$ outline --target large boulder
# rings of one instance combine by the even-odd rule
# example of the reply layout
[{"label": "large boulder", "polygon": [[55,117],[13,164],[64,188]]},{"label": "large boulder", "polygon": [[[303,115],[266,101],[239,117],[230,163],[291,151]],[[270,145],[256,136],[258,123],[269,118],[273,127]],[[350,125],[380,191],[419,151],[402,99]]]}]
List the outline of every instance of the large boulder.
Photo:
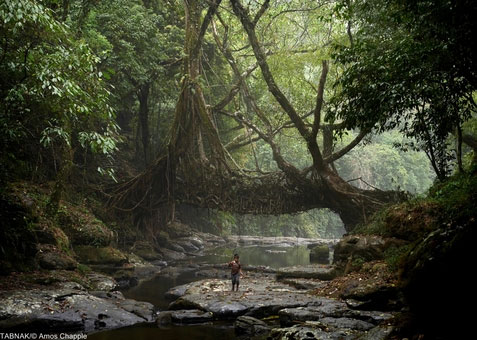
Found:
[{"label": "large boulder", "polygon": [[154,245],[147,241],[136,241],[132,249],[133,253],[148,261],[162,260],[163,256],[157,252],[155,247],[154,246]]},{"label": "large boulder", "polygon": [[319,321],[330,326],[337,328],[349,328],[359,330],[367,330],[392,318],[392,314],[379,311],[370,311],[354,310],[348,307],[345,302],[337,300],[325,298],[317,298],[312,304],[303,307],[287,308],[280,310],[278,314],[281,326],[290,326],[296,324],[302,324],[311,321]]},{"label": "large boulder", "polygon": [[241,335],[251,336],[263,334],[270,332],[270,327],[263,321],[253,317],[247,316],[240,316],[235,320],[234,326],[236,334]]},{"label": "large boulder", "polygon": [[[251,316],[257,318],[262,318],[273,315],[277,315],[280,310],[287,308],[304,307],[313,305],[322,304],[322,298],[308,294],[304,291],[295,289],[288,285],[281,282],[276,282],[273,278],[261,276],[255,279],[250,277],[243,279],[240,286],[241,292],[230,292],[231,285],[230,280],[208,279],[194,282],[179,288],[178,292],[181,296],[168,307],[173,310],[188,309],[198,309],[214,313],[214,318],[219,319],[224,319],[235,318],[241,315]],[[347,310],[349,309],[344,302],[340,304]]]},{"label": "large boulder", "polygon": [[384,252],[391,247],[399,247],[408,242],[394,238],[387,238],[375,235],[349,235],[342,238],[342,240],[334,247],[334,257],[333,261],[336,267],[345,274],[351,271],[359,270],[364,263],[369,261],[382,260],[384,257]]},{"label": "large boulder", "polygon": [[0,294],[0,329],[12,332],[20,331],[39,332],[84,332],[89,333],[97,331],[123,327],[140,323],[153,321],[154,306],[150,304],[131,300],[124,300],[120,297],[109,299],[94,296],[82,290],[71,289],[39,290],[34,289],[26,291],[11,291]]},{"label": "large boulder", "polygon": [[117,249],[109,246],[107,247],[100,247],[85,245],[81,245],[79,246],[75,246],[74,250],[77,255],[79,259],[79,262],[87,264],[96,265],[106,265],[120,266],[127,262],[128,262],[128,257],[124,253]]},{"label": "large boulder", "polygon": [[56,246],[44,244],[37,245],[38,250],[36,258],[41,268],[45,269],[54,270],[56,269],[61,270],[73,270],[77,268],[77,262],[72,257],[65,253],[59,250]]},{"label": "large boulder", "polygon": [[400,282],[405,298],[416,321],[431,337],[436,336],[456,339],[469,337],[464,334],[472,334],[474,330],[475,314],[471,311],[475,303],[475,282],[473,277],[472,260],[475,256],[474,250],[477,237],[476,218],[454,225],[442,225],[418,243],[408,254],[404,261],[401,270]]},{"label": "large boulder", "polygon": [[118,284],[115,279],[107,275],[95,272],[93,272],[86,275],[89,282],[90,289],[94,291],[102,291],[109,292],[114,290],[118,288]]},{"label": "large boulder", "polygon": [[330,250],[328,245],[324,244],[325,245],[317,245],[310,250],[310,262],[314,263],[329,264]]},{"label": "large boulder", "polygon": [[68,209],[58,211],[58,219],[61,227],[66,234],[73,245],[94,245],[100,247],[109,246],[115,239],[115,235],[113,231],[106,226],[103,222],[99,220],[89,211],[81,207],[68,206]]},{"label": "large boulder", "polygon": [[304,266],[298,266],[286,267],[278,269],[276,274],[279,281],[286,278],[299,278],[312,279],[327,280],[331,280],[335,278],[337,273],[334,267],[322,265],[308,265]]},{"label": "large boulder", "polygon": [[392,327],[388,326],[386,327],[378,326],[366,331],[348,328],[335,328],[328,324],[323,323],[319,322],[306,322],[305,324],[297,325],[286,328],[277,328],[273,329],[267,339],[271,340],[294,339],[305,339],[336,340],[346,339],[353,340],[351,339],[368,340],[387,340],[393,329]]}]

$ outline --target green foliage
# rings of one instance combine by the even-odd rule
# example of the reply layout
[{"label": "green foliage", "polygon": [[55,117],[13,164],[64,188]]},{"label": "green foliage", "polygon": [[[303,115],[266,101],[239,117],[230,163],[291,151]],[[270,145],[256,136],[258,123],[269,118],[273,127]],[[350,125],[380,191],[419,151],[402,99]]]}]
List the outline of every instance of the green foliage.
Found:
[{"label": "green foliage", "polygon": [[[118,123],[127,135],[133,130],[137,141],[144,132],[148,144],[155,146],[154,155],[163,144],[173,115],[177,91],[174,77],[183,55],[183,36],[181,7],[174,1],[161,2],[151,1],[108,0],[102,1],[89,12],[84,25],[82,33],[85,39],[97,55],[101,57],[101,69],[107,82],[114,88],[113,105],[118,113]],[[152,131],[143,131],[139,123],[140,99],[145,100],[144,104],[147,125]],[[140,89],[145,86],[148,88],[147,96],[139,99]]]},{"label": "green foliage", "polygon": [[424,193],[432,184],[435,176],[429,164],[429,161],[424,153],[414,150],[405,150],[395,146],[407,142],[398,131],[394,130],[370,137],[367,143],[357,146],[341,159],[336,162],[336,167],[340,175],[347,180],[354,180],[353,184],[364,189],[369,189],[373,187],[383,190],[401,190],[416,194]]},{"label": "green foliage", "polygon": [[477,210],[476,201],[477,203],[477,166],[474,164],[472,169],[467,174],[457,174],[442,183],[436,183],[429,191],[429,199],[439,205],[442,209],[440,213],[442,219],[447,220],[448,224],[457,223],[468,223],[477,218],[475,215]]},{"label": "green foliage", "polygon": [[338,92],[333,101],[335,108],[330,117],[345,119],[348,127],[376,128],[381,131],[397,128],[407,136],[417,138],[419,148],[426,150],[439,179],[444,178],[449,172],[450,156],[447,149],[447,137],[476,110],[471,94],[476,88],[476,73],[471,61],[475,58],[475,39],[469,38],[475,34],[475,15],[477,11],[474,1],[461,1],[456,5],[448,1],[402,1],[360,0],[345,10],[345,15],[352,19],[356,28],[351,45],[337,47],[336,59],[346,67],[343,74],[335,84]]},{"label": "green foliage", "polygon": [[79,146],[92,151],[110,155],[116,148],[117,127],[114,121],[114,112],[108,103],[110,94],[97,67],[98,59],[90,50],[84,41],[75,39],[68,27],[54,18],[53,12],[36,1],[31,0],[7,1],[0,3],[0,30],[1,42],[0,53],[1,57],[0,72],[0,132],[2,148],[18,159],[32,160],[32,151],[38,152],[39,144],[48,149],[54,149],[63,145],[72,148]]},{"label": "green foliage", "polygon": [[340,238],[344,232],[343,225],[339,217],[335,214],[325,209],[316,209],[304,213],[292,215],[269,216],[259,215],[235,215],[235,223],[231,225],[230,233],[237,235],[251,235],[274,236],[308,237],[309,238],[317,237],[326,238]]},{"label": "green foliage", "polygon": [[385,262],[387,263],[388,267],[391,272],[396,272],[402,267],[405,257],[412,248],[412,244],[408,244],[398,247],[399,246],[393,247],[391,247],[385,250],[384,255]]}]

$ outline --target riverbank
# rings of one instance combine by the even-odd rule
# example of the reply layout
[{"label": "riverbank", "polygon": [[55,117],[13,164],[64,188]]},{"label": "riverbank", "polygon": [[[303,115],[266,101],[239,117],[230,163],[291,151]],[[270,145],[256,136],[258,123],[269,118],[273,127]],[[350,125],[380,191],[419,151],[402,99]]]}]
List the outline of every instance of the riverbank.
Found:
[{"label": "riverbank", "polygon": [[[87,271],[76,270],[47,270],[43,269],[26,272],[12,272],[8,275],[0,276],[0,328],[7,330],[53,331],[64,330],[89,333],[144,323],[154,323],[157,317],[157,306],[125,297],[118,289],[127,289],[156,276],[163,277],[173,277],[179,275],[185,271],[194,272],[194,281],[226,272],[220,265],[203,263],[197,264],[190,263],[195,259],[202,263],[205,249],[220,245],[230,250],[240,245],[236,238],[222,239],[212,235],[198,233],[187,240],[191,245],[193,239],[197,247],[184,252],[185,256],[178,259],[174,253],[180,253],[176,246],[187,247],[185,238],[172,240],[169,247],[177,250],[165,248],[164,254],[174,254],[167,261],[163,259],[150,262],[133,254],[128,255],[128,262],[120,266],[108,265],[89,266]],[[264,266],[246,266],[247,271],[262,273],[275,271]],[[292,248],[288,238],[273,238],[282,247]],[[299,244],[306,249],[306,245],[320,243],[320,239],[313,240],[298,240]],[[110,274],[95,272],[90,268],[106,271]],[[271,244],[267,238],[261,244]],[[275,257],[285,255],[281,253],[272,255]],[[294,248],[298,241],[293,239]],[[252,243],[248,242],[247,247],[252,247]],[[251,240],[251,236],[241,238]]]}]

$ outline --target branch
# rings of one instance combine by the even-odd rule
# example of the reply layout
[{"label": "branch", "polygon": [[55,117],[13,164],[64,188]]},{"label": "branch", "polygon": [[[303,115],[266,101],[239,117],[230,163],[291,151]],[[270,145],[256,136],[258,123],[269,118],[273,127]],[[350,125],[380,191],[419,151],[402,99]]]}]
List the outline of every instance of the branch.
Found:
[{"label": "branch", "polygon": [[[209,8],[202,22],[199,34],[197,38],[196,44],[191,52],[192,56],[196,56],[198,55],[207,29],[216,11],[222,0],[214,0],[209,6]],[[198,1],[196,0],[191,0],[194,1]]]},{"label": "branch", "polygon": [[256,133],[262,139],[268,144],[272,150],[273,158],[280,170],[281,170],[289,177],[295,179],[300,179],[300,171],[295,167],[284,159],[281,154],[280,147],[274,142],[272,137],[269,136],[265,133],[258,127],[250,121],[242,116],[237,111],[233,114],[222,112],[225,115],[230,117],[234,119],[238,122],[248,127]]},{"label": "branch", "polygon": [[269,90],[283,109],[289,116],[299,131],[302,136],[309,136],[309,132],[305,125],[291,104],[279,88],[274,79],[267,62],[265,54],[262,50],[255,31],[254,26],[248,15],[239,0],[231,0],[232,6],[235,13],[239,18],[249,38],[253,51],[261,70]]},{"label": "branch", "polygon": [[314,119],[312,131],[312,138],[316,139],[318,132],[320,128],[321,120],[321,112],[323,104],[324,96],[324,89],[328,71],[329,70],[328,61],[324,60],[322,62],[322,72],[320,77],[318,89],[317,93],[316,104],[314,112]]},{"label": "branch", "polygon": [[327,163],[331,163],[335,161],[343,156],[353,149],[356,145],[358,145],[361,141],[369,132],[369,130],[361,130],[357,137],[351,142],[340,150],[326,158],[323,160]]},{"label": "branch", "polygon": [[264,13],[265,13],[269,6],[270,0],[265,0],[260,9],[256,14],[253,20],[253,25],[256,26],[259,20]]},{"label": "branch", "polygon": [[473,152],[477,152],[477,138],[474,136],[470,134],[466,133],[462,133],[462,141],[469,146],[475,151]]}]

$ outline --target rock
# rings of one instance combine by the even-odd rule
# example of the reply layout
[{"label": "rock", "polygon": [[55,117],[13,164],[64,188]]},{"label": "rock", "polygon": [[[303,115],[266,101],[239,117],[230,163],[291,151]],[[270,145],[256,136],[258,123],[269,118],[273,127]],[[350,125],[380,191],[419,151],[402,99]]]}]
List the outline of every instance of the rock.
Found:
[{"label": "rock", "polygon": [[123,294],[119,291],[89,291],[89,295],[90,294],[99,298],[111,300],[115,300],[117,301],[121,300],[125,300],[125,298]]},{"label": "rock", "polygon": [[339,241],[336,239],[305,238],[293,237],[265,237],[259,236],[237,235],[227,235],[227,241],[233,243],[238,243],[246,246],[250,245],[277,246],[291,247],[292,246],[300,245],[321,244],[319,245],[328,244],[335,244]]},{"label": "rock", "polygon": [[154,307],[151,303],[129,299],[118,299],[117,306],[144,319],[145,321],[150,322],[154,321],[155,317],[155,312]]},{"label": "rock", "polygon": [[186,253],[185,255],[184,252],[179,252],[169,249],[165,248],[161,248],[160,250],[162,254],[164,259],[167,261],[175,261],[183,259],[186,257]]},{"label": "rock", "polygon": [[249,309],[250,307],[240,302],[231,301],[227,302],[220,301],[216,301],[207,305],[206,310],[207,310],[213,313],[216,318],[221,319],[225,319],[236,318],[237,316],[245,314]]},{"label": "rock", "polygon": [[154,266],[161,267],[167,267],[168,265],[169,264],[165,261],[161,260],[157,260],[150,263],[154,265]]},{"label": "rock", "polygon": [[391,334],[394,329],[394,327],[390,326],[379,326],[373,328],[360,337],[359,340],[384,340],[389,339],[389,335]]},{"label": "rock", "polygon": [[37,244],[38,251],[36,257],[39,264],[43,269],[56,270],[72,270],[76,269],[78,263],[70,256],[63,252],[59,250],[55,246],[46,244]]},{"label": "rock", "polygon": [[167,231],[171,238],[178,238],[189,237],[191,236],[193,232],[192,228],[188,225],[181,222],[177,220],[173,220],[175,221],[170,222],[167,227]]},{"label": "rock", "polygon": [[286,251],[284,250],[274,250],[269,249],[265,250],[266,253],[275,254],[286,253]]},{"label": "rock", "polygon": [[324,282],[320,280],[316,279],[299,279],[291,278],[281,278],[280,281],[281,282],[291,286],[299,290],[309,290],[316,289],[324,285]]},{"label": "rock", "polygon": [[306,266],[297,266],[281,268],[277,271],[277,279],[279,280],[285,278],[305,278],[310,279],[331,280],[336,277],[337,274],[335,268],[331,266],[315,265],[308,265]]},{"label": "rock", "polygon": [[314,263],[329,264],[330,250],[327,244],[323,245],[318,245],[314,247],[310,250],[310,262]]},{"label": "rock", "polygon": [[[313,305],[322,303],[322,299],[315,296],[309,295],[303,291],[297,290],[283,283],[275,281],[273,277],[267,277],[262,275],[255,278],[250,278],[242,279],[239,292],[230,292],[230,280],[208,279],[197,281],[181,287],[184,292],[182,296],[171,304],[168,308],[177,310],[182,309],[198,309],[213,312],[216,319],[223,319],[245,315],[260,318],[272,315],[277,315],[278,311],[285,308],[289,308]],[[346,303],[342,303],[347,310]]]},{"label": "rock", "polygon": [[[139,280],[137,276],[136,275],[136,270],[135,268],[133,273],[129,270],[120,270],[114,273],[114,279],[117,283],[117,289],[125,289],[137,286],[139,282]],[[153,274],[157,271],[152,271]],[[140,268],[143,269],[143,267]]]},{"label": "rock", "polygon": [[309,340],[348,340],[355,339],[355,337],[344,331],[332,332],[333,333],[326,332],[322,330],[314,325],[297,325],[287,328],[281,328],[273,329],[267,338],[267,339],[272,340],[292,339]]},{"label": "rock", "polygon": [[339,329],[347,329],[361,331],[367,331],[373,328],[374,325],[365,321],[360,320],[351,318],[343,317],[337,318],[329,317],[325,317],[318,320],[323,325],[327,327],[331,327]]},{"label": "rock", "polygon": [[348,317],[356,319],[365,321],[374,325],[379,325],[392,319],[393,318],[393,314],[388,313],[380,311],[369,311],[355,310],[351,310],[347,312],[344,314]]},{"label": "rock", "polygon": [[165,297],[168,299],[173,300],[177,299],[181,297],[185,294],[187,289],[189,286],[189,284],[185,284],[183,285],[177,286],[169,289],[165,294]]},{"label": "rock", "polygon": [[94,331],[117,328],[150,321],[147,316],[141,317],[118,306],[116,302],[121,300],[112,300],[100,298],[81,291],[68,289],[46,290],[33,289],[26,291],[10,291],[0,295],[0,329],[12,331],[61,332],[84,332],[89,333]]},{"label": "rock", "polygon": [[312,306],[291,308],[286,308],[279,311],[278,315],[282,326],[290,326],[297,323],[302,323],[306,321],[314,321],[327,316],[336,317],[340,317],[344,315],[348,309],[345,303],[337,300],[321,298]]},{"label": "rock", "polygon": [[[442,225],[415,244],[404,260],[400,279],[401,287],[411,311],[417,323],[427,331],[430,337],[439,337],[447,339],[467,338],[466,334],[474,334],[475,313],[469,312],[475,304],[475,281],[473,277],[475,253],[475,242],[477,238],[476,218],[469,215],[463,215],[467,217],[461,221]],[[477,199],[475,192],[473,196],[467,199],[475,205]],[[475,217],[476,208],[472,211]]]},{"label": "rock", "polygon": [[334,264],[344,273],[360,269],[363,263],[376,260],[382,260],[384,257],[384,251],[392,247],[402,246],[405,241],[392,238],[385,238],[381,236],[373,235],[349,235],[344,237],[335,245],[333,259]]},{"label": "rock", "polygon": [[260,320],[253,317],[247,316],[239,316],[236,320],[234,324],[235,332],[239,335],[244,335],[251,336],[255,335],[268,333],[270,331],[270,327],[264,322]]},{"label": "rock", "polygon": [[192,244],[200,250],[204,249],[204,242],[198,237],[192,237],[188,239],[191,243]]},{"label": "rock", "polygon": [[172,311],[163,311],[159,313],[156,319],[156,322],[159,327],[169,326],[172,322]]},{"label": "rock", "polygon": [[105,291],[112,291],[118,288],[118,284],[113,278],[106,275],[94,272],[94,273],[87,274],[87,277],[90,283],[90,285],[92,290]]},{"label": "rock", "polygon": [[205,312],[201,310],[176,310],[171,312],[171,319],[173,323],[185,324],[202,323],[213,321],[214,316],[212,312]]},{"label": "rock", "polygon": [[355,340],[359,339],[376,340],[384,340],[390,333],[392,329],[391,327],[376,326],[370,323],[357,319],[345,317],[324,317],[313,321],[306,321],[296,325],[289,327],[273,329],[267,339],[273,340],[290,339],[301,339],[340,340]]},{"label": "rock", "polygon": [[[197,252],[201,249],[192,243],[190,239],[186,238],[181,238],[179,239],[174,240],[174,243],[178,245],[183,248],[186,252],[195,253],[193,252]],[[195,242],[196,244],[198,243],[196,242]]]},{"label": "rock", "polygon": [[180,253],[186,253],[185,249],[176,242],[175,241],[171,241],[170,243],[166,245],[166,248],[173,251]]},{"label": "rock", "polygon": [[225,244],[227,242],[226,241],[223,237],[214,235],[212,234],[199,232],[195,232],[193,237],[196,237],[202,240],[203,246],[207,248],[210,248]]},{"label": "rock", "polygon": [[38,228],[34,229],[38,244],[37,245],[37,250],[39,245],[43,245],[48,244],[56,246],[60,251],[66,251],[70,249],[70,241],[67,235],[63,231],[63,230],[57,227],[49,226],[50,227]]},{"label": "rock", "polygon": [[88,211],[83,211],[81,207],[77,207],[69,206],[67,210],[58,210],[58,219],[62,229],[66,234],[71,242],[74,246],[81,245],[89,245],[93,244],[100,247],[106,247],[110,245],[115,238],[114,232],[110,229],[101,221],[96,218]]},{"label": "rock", "polygon": [[132,249],[132,250],[135,254],[148,261],[162,260],[163,256],[157,252],[155,248],[150,242],[144,241],[136,241]]},{"label": "rock", "polygon": [[107,264],[116,266],[120,266],[128,261],[127,256],[119,250],[115,248],[111,247],[99,247],[84,245],[79,246],[75,246],[74,249],[79,258],[79,262],[83,263],[97,265],[103,265]]},{"label": "rock", "polygon": [[72,282],[66,281],[68,282],[59,282],[58,285],[61,289],[65,289],[82,291],[86,291],[86,289],[80,284],[76,282]]},{"label": "rock", "polygon": [[400,292],[397,286],[391,284],[373,283],[361,284],[359,280],[345,288],[341,296],[346,302],[350,308],[365,310],[380,310],[385,311],[394,310],[398,310],[402,308],[403,304]]},{"label": "rock", "polygon": [[290,326],[297,323],[302,323],[310,321],[320,321],[328,327],[332,326],[336,328],[349,328],[357,330],[366,330],[392,318],[391,314],[378,311],[361,311],[351,310],[344,302],[337,300],[325,298],[320,298],[315,300],[313,304],[305,307],[289,308],[282,309],[278,313],[281,326]]}]

